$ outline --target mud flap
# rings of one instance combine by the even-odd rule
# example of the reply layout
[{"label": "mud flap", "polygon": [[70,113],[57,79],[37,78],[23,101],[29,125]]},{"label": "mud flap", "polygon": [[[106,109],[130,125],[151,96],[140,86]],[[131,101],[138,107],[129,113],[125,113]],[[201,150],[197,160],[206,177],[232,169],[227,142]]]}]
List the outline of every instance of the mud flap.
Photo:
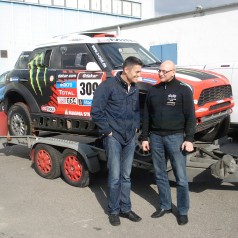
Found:
[{"label": "mud flap", "polygon": [[3,106],[0,102],[0,136],[7,136],[8,132],[7,120],[7,116],[3,109]]}]

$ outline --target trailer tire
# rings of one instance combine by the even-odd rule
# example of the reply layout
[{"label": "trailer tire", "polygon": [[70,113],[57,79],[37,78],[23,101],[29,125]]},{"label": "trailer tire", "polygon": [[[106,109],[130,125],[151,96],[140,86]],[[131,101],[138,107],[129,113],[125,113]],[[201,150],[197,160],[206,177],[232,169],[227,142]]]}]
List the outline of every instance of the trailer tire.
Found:
[{"label": "trailer tire", "polygon": [[57,178],[61,175],[60,166],[60,162],[61,156],[60,152],[51,146],[43,144],[37,144],[34,150],[34,168],[37,174],[44,178],[49,179],[53,179]]},{"label": "trailer tire", "polygon": [[71,185],[77,187],[85,187],[89,185],[90,181],[90,174],[83,158],[75,151],[71,149],[65,149],[62,155],[61,168],[62,174],[66,182]]},{"label": "trailer tire", "polygon": [[8,128],[10,135],[18,136],[27,135],[32,135],[32,122],[29,111],[27,107],[24,103],[20,102],[13,104],[8,111]]}]

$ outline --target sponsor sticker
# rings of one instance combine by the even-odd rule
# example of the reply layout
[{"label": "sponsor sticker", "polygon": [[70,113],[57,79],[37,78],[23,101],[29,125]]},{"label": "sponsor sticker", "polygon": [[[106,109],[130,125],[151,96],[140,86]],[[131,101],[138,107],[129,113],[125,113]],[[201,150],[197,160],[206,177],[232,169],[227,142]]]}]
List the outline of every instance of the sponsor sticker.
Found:
[{"label": "sponsor sticker", "polygon": [[57,81],[56,84],[56,88],[77,88],[77,82],[75,81],[71,81],[61,82]]},{"label": "sponsor sticker", "polygon": [[78,116],[90,117],[90,112],[75,111],[71,111],[66,109],[65,111],[65,115],[69,115]]},{"label": "sponsor sticker", "polygon": [[79,102],[79,104],[87,106],[91,106],[93,98],[94,93],[97,87],[98,87],[102,80],[103,73],[93,73],[81,72],[80,74],[79,72],[77,83],[77,94]]},{"label": "sponsor sticker", "polygon": [[52,106],[42,105],[41,107],[41,111],[46,112],[54,113],[56,110],[56,108]]},{"label": "sponsor sticker", "polygon": [[58,100],[58,104],[68,104],[73,105],[71,104],[76,105],[77,103],[77,98],[76,97],[70,98],[72,97],[58,97],[57,100]]}]

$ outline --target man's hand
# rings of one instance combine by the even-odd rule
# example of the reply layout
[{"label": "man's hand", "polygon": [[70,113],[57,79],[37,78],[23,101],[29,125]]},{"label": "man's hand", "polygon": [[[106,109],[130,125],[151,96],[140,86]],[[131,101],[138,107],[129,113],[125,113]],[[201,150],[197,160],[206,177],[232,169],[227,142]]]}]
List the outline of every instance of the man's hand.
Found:
[{"label": "man's hand", "polygon": [[185,149],[185,151],[190,152],[194,150],[193,143],[192,143],[188,141],[184,141],[181,148],[183,152]]},{"label": "man's hand", "polygon": [[149,142],[147,141],[143,141],[142,143],[142,147],[143,151],[149,151],[150,149]]}]

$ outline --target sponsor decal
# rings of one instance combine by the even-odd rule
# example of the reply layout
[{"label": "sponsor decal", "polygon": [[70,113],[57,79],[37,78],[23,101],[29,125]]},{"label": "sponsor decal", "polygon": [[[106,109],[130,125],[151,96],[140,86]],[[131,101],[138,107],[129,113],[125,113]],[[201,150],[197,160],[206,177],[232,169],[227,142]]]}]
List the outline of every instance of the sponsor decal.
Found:
[{"label": "sponsor decal", "polygon": [[54,113],[56,110],[56,108],[52,106],[42,105],[41,107],[41,111],[46,112]]},{"label": "sponsor decal", "polygon": [[19,77],[10,77],[10,79],[8,79],[12,82],[16,82],[19,81]]},{"label": "sponsor decal", "polygon": [[76,96],[77,93],[75,89],[75,91],[69,90],[63,90],[59,89],[58,91],[60,96]]},{"label": "sponsor decal", "polygon": [[157,80],[150,78],[142,78],[142,81],[148,83],[152,84],[156,84],[157,82]]},{"label": "sponsor decal", "polygon": [[79,104],[87,106],[90,106],[92,103],[94,93],[97,87],[98,87],[102,80],[103,73],[91,73],[81,72],[80,74],[79,72],[77,83],[77,97],[78,95]]},{"label": "sponsor decal", "polygon": [[76,81],[71,81],[61,82],[57,81],[56,84],[56,88],[77,88],[77,84]]},{"label": "sponsor decal", "polygon": [[70,74],[60,73],[62,74],[59,74],[57,75],[58,79],[76,79],[77,78],[77,74],[74,73]]},{"label": "sponsor decal", "polygon": [[76,97],[70,98],[72,97],[59,97],[57,98],[58,104],[68,104],[72,105],[72,104],[76,105],[77,103],[77,98]]},{"label": "sponsor decal", "polygon": [[69,115],[78,116],[90,117],[90,112],[75,111],[71,111],[66,109],[65,111],[65,115]]},{"label": "sponsor decal", "polygon": [[87,106],[91,106],[92,105],[92,101],[94,100],[82,99],[84,100],[79,100],[79,104],[82,105]]},{"label": "sponsor decal", "polygon": [[202,112],[208,111],[208,108],[201,108],[195,111],[197,112],[195,113]]},{"label": "sponsor decal", "polygon": [[[36,81],[36,83],[41,95],[43,95],[43,94],[39,79],[39,75],[41,71],[43,72],[43,76],[44,80],[43,81],[46,87],[46,73],[48,68],[46,67],[42,67],[44,64],[44,58],[45,54],[43,51],[42,53],[36,54],[34,58],[28,63],[28,65],[30,69],[30,82],[31,86],[35,93],[36,94],[37,94],[35,84],[34,86],[34,81]],[[34,69],[36,66],[36,73],[34,77]]]},{"label": "sponsor decal", "polygon": [[107,67],[106,63],[104,59],[100,54],[97,49],[95,45],[93,45],[92,48],[95,53],[97,56],[103,67],[106,68]]}]

